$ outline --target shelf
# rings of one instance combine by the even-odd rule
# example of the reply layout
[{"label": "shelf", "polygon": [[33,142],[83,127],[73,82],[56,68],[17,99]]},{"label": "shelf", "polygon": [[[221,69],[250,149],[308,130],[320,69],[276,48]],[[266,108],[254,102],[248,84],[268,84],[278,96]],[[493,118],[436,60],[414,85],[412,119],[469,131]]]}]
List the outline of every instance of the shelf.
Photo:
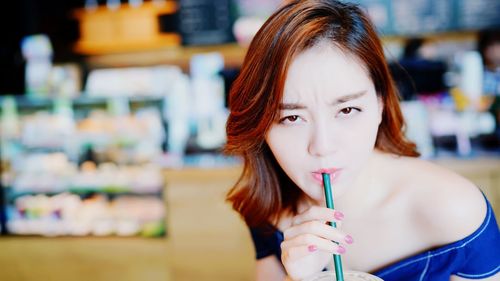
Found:
[{"label": "shelf", "polygon": [[[70,237],[75,235],[80,236],[126,236],[135,237],[139,236],[156,237],[164,237],[166,233],[165,216],[165,207],[160,214],[158,206],[164,205],[163,190],[153,193],[121,192],[123,191],[106,192],[91,190],[71,190],[67,192],[15,192],[10,187],[3,190],[5,200],[2,212],[4,214],[2,224],[5,228],[3,234],[20,235],[65,236]],[[137,210],[146,208],[152,207],[153,216]],[[38,194],[47,198],[25,197],[22,202],[20,196],[28,196]],[[68,204],[77,201],[74,196],[79,196],[79,203],[68,209]],[[123,205],[131,202],[136,202],[128,206]],[[59,193],[62,197],[54,198]]]},{"label": "shelf", "polygon": [[243,62],[247,49],[236,44],[224,44],[219,45],[184,47],[180,46],[160,48],[153,50],[148,50],[133,52],[96,55],[89,56],[85,59],[90,68],[110,68],[119,67],[142,66],[160,65],[162,64],[177,65],[187,72],[189,69],[189,63],[192,56],[200,53],[219,52],[223,55],[226,68],[239,68]]},{"label": "shelf", "polygon": [[[19,96],[14,96],[18,107],[22,108],[25,107],[43,107],[52,106],[56,100],[66,100],[63,98],[41,97]],[[114,97],[92,97],[85,94],[87,93],[81,93],[80,97],[67,99],[73,103],[71,104],[78,105],[94,105],[105,104]],[[143,97],[137,96],[139,97],[117,97],[121,99],[123,98],[133,103],[152,102],[161,102],[165,97]],[[0,104],[8,97],[0,97]]]},{"label": "shelf", "polygon": [[[77,98],[61,98],[24,96],[0,97],[0,103],[14,99],[23,127],[23,137],[13,134],[13,139],[1,139],[9,149],[6,154],[8,172],[13,173],[8,186],[0,189],[0,223],[2,227],[2,234],[15,233],[22,235],[38,234],[52,236],[81,235],[128,235],[132,230],[134,235],[163,236],[166,230],[164,180],[160,170],[143,170],[151,168],[139,168],[144,164],[153,164],[152,158],[134,158],[136,151],[122,145],[134,143],[134,135],[138,138],[149,138],[150,134],[158,137],[143,148],[161,150],[161,136],[155,135],[152,130],[137,131],[143,122],[160,122],[155,131],[163,130],[161,115],[141,119],[141,123],[131,121],[127,118],[114,118],[113,113],[114,97],[93,97],[84,92]],[[103,135],[108,136],[101,144],[112,144],[113,154],[102,160],[108,162],[116,160],[117,169],[102,175],[107,177],[101,181],[94,181],[100,175],[99,171],[83,178],[78,178],[79,173],[73,173],[78,160],[92,159],[91,155],[86,155],[85,143]],[[119,105],[128,104],[135,119],[136,110],[143,107],[159,107],[163,105],[164,96],[136,96],[132,97],[118,97]],[[97,127],[90,136],[79,134],[88,130],[89,124],[80,125],[78,131],[73,129],[73,123],[89,121],[92,117],[86,117],[88,109],[109,108],[109,119],[91,120],[104,127]],[[54,117],[50,114],[43,114],[35,123],[31,123],[30,132],[25,118],[32,112],[63,111],[71,107],[74,116],[60,116]],[[68,226],[68,217],[75,215],[76,209],[90,221],[97,220],[83,232],[78,232],[78,226]],[[35,169],[39,172],[49,173],[46,179],[38,174],[16,185],[15,180],[25,176],[24,170],[33,171],[34,164],[38,167],[52,166],[51,169]],[[103,231],[98,220],[111,218],[116,221]],[[53,156],[46,152],[59,152],[66,153],[65,157]],[[124,180],[118,177],[129,168],[133,168]],[[21,157],[26,157],[23,163],[15,167],[11,167]],[[57,148],[53,147],[45,148],[36,145],[59,144]],[[31,217],[24,217],[24,210],[36,214]],[[70,174],[58,173],[65,168],[70,169]],[[117,130],[118,126],[127,126],[128,130]],[[65,140],[71,140],[71,147],[66,146]],[[43,152],[31,159],[32,153]],[[117,163],[126,163],[123,168]],[[22,210],[16,210],[22,204]],[[12,104],[6,109],[11,110]],[[53,177],[62,177],[60,180]]]},{"label": "shelf", "polygon": [[10,203],[15,199],[22,196],[31,195],[45,195],[49,197],[64,193],[76,194],[83,198],[93,195],[104,195],[110,199],[121,196],[126,196],[145,197],[150,196],[161,197],[163,193],[162,187],[156,191],[146,192],[141,192],[131,191],[123,189],[119,190],[120,189],[111,190],[113,189],[104,189],[100,190],[94,189],[81,189],[71,188],[66,190],[58,191],[50,191],[46,192],[36,191],[17,191],[10,187],[4,187],[4,194],[5,202]]}]

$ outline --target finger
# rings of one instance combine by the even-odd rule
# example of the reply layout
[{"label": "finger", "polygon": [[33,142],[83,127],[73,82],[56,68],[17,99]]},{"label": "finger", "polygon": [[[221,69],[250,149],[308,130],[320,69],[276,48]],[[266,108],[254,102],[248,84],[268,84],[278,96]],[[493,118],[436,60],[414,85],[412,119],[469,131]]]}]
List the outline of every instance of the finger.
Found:
[{"label": "finger", "polygon": [[329,240],[344,244],[345,243],[352,244],[353,240],[351,236],[344,233],[340,230],[318,221],[309,221],[298,225],[292,226],[284,231],[284,239],[288,240],[303,234],[312,234],[328,240]]},{"label": "finger", "polygon": [[[335,223],[335,228],[341,229],[342,227],[342,225],[343,221],[338,221],[336,222]],[[331,225],[330,227],[332,227]]]},{"label": "finger", "polygon": [[293,218],[292,223],[293,225],[297,225],[303,223],[307,221],[317,220],[331,222],[340,222],[344,218],[344,214],[340,211],[329,209],[325,207],[312,206],[304,212],[299,214]]},{"label": "finger", "polygon": [[308,234],[304,234],[294,238],[290,240],[284,241],[281,244],[282,253],[286,256],[293,259],[297,259],[305,256],[317,251],[322,251],[334,254],[343,254],[346,252],[346,248],[343,246],[326,239],[314,235]]},{"label": "finger", "polygon": [[282,259],[283,261],[290,260],[296,260],[311,254],[311,253],[318,251],[318,247],[315,245],[310,244],[312,245],[300,245],[292,247],[283,247],[282,252]]}]

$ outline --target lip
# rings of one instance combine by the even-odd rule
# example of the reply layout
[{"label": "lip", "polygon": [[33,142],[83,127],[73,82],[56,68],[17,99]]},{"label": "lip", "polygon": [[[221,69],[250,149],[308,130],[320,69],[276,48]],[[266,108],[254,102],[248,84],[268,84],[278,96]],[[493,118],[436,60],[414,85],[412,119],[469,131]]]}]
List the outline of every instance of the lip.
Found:
[{"label": "lip", "polygon": [[334,181],[338,178],[339,172],[340,174],[341,169],[335,168],[322,168],[312,172],[312,175],[313,179],[322,185],[323,183],[323,179],[322,174],[325,173],[329,174],[331,182],[336,182]]},{"label": "lip", "polygon": [[320,174],[324,173],[333,174],[340,169],[334,168],[323,168],[313,172],[314,173]]}]

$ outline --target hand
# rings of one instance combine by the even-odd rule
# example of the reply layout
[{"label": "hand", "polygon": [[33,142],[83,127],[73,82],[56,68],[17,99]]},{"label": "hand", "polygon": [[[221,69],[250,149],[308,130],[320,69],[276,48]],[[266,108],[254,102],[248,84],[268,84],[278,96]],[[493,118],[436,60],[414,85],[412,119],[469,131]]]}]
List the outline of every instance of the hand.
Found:
[{"label": "hand", "polygon": [[281,258],[286,271],[289,277],[293,280],[300,280],[323,270],[332,259],[332,254],[343,254],[346,250],[345,245],[353,242],[352,237],[331,226],[326,224],[326,222],[340,222],[343,218],[343,213],[323,207],[313,206],[304,212],[299,214],[292,219],[292,224],[289,228],[284,230],[284,240],[281,245],[282,254]]}]

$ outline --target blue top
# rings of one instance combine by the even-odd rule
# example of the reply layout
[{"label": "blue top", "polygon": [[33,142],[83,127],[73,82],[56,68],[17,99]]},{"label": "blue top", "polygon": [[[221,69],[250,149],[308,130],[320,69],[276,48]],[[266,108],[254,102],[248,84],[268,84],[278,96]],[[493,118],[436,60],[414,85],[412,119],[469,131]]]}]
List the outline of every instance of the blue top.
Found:
[{"label": "blue top", "polygon": [[[397,262],[373,273],[386,281],[415,281],[425,280],[440,281],[449,281],[450,275],[455,275],[469,279],[479,279],[486,278],[495,274],[500,271],[500,232],[493,212],[490,203],[486,199],[487,207],[487,214],[481,226],[471,234],[465,238],[458,241],[423,252]],[[271,255],[275,255],[281,261],[281,252],[280,245],[283,240],[283,233],[278,230],[267,232],[261,228],[250,228],[250,230],[256,251],[256,258],[259,259]]]}]

